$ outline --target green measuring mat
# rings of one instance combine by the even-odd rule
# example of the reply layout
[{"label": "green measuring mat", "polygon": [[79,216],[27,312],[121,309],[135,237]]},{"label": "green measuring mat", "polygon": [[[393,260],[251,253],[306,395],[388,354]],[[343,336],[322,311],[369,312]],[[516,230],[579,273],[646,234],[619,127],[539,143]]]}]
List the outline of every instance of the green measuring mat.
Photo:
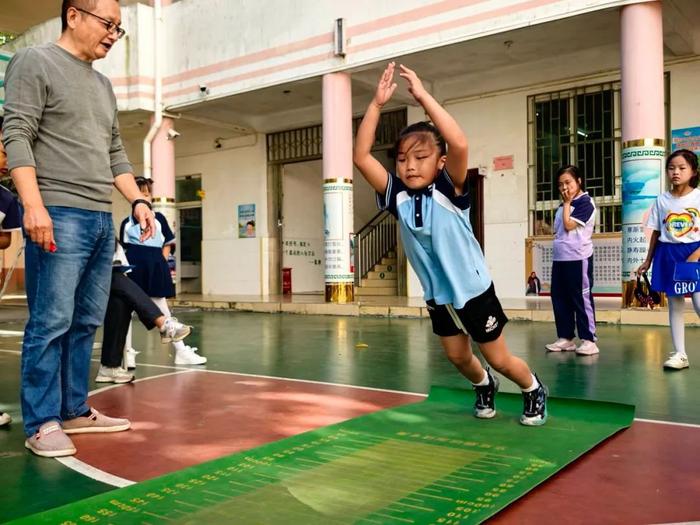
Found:
[{"label": "green measuring mat", "polygon": [[448,525],[479,523],[517,499],[611,435],[631,424],[634,414],[633,405],[566,399],[550,399],[548,424],[540,427],[523,427],[517,422],[523,406],[520,394],[497,394],[497,417],[481,421],[471,416],[472,392],[435,387],[426,401],[377,412],[296,436],[93,497],[13,522],[31,524],[154,524],[167,523],[209,525],[221,523],[326,525],[333,524],[435,524]]}]

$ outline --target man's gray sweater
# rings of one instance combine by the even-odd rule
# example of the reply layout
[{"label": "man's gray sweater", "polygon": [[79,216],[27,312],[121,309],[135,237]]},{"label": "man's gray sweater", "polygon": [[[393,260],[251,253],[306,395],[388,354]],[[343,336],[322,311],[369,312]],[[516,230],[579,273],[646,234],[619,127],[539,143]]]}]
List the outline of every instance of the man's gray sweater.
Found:
[{"label": "man's gray sweater", "polygon": [[55,44],[48,44],[18,51],[11,60],[5,73],[5,93],[3,141],[7,153],[9,169],[30,166],[36,168],[37,180],[44,205],[70,207],[96,211],[111,211],[113,181],[115,176],[133,171],[127,157],[119,134],[116,101],[110,82],[105,76],[93,69],[91,64],[81,60]]}]

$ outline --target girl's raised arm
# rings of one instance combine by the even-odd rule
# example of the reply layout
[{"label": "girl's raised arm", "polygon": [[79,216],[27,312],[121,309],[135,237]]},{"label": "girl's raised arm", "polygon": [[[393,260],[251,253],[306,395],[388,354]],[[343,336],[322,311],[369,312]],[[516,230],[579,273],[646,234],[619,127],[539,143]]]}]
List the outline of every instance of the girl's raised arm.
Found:
[{"label": "girl's raised arm", "polygon": [[379,121],[381,109],[385,103],[389,101],[397,86],[393,79],[395,65],[392,61],[387,67],[380,78],[374,98],[368,107],[357,133],[352,161],[368,182],[378,193],[385,194],[387,185],[387,171],[379,161],[372,155],[371,150],[375,140],[375,134]]},{"label": "girl's raised arm", "polygon": [[458,193],[463,193],[463,189],[466,179],[468,156],[468,145],[466,137],[459,125],[455,120],[426,90],[415,72],[405,66],[400,65],[400,76],[408,82],[408,90],[415,99],[425,110],[431,120],[445,140],[448,147],[447,158],[445,166]]}]

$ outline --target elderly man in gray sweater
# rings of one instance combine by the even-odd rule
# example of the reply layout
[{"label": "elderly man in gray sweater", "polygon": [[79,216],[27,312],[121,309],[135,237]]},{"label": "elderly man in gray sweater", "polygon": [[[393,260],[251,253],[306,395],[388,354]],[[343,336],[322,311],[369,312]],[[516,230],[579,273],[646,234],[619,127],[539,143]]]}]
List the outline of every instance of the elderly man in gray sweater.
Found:
[{"label": "elderly man in gray sweater", "polygon": [[25,278],[30,315],[23,340],[21,399],[26,439],[25,446],[39,456],[54,457],[74,454],[76,450],[68,434],[125,431],[131,426],[129,420],[108,417],[87,405],[89,370],[95,331],[103,322],[110,284],[114,237],[111,207],[113,185],[132,203],[132,213],[141,225],[144,239],[153,235],[155,228],[149,203],[141,199],[119,134],[116,101],[109,80],[92,68],[93,61],[104,58],[123,33],[118,0],[62,0],[62,34],[56,43],[19,50],[9,63],[5,77],[5,119],[2,133],[10,172],[18,191],[24,211],[23,224],[26,237]]}]

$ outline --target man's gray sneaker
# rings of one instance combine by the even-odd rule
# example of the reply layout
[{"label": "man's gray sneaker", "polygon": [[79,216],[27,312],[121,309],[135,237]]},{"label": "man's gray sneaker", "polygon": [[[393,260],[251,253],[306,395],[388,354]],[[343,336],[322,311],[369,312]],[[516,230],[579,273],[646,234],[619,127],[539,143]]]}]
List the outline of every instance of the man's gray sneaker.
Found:
[{"label": "man's gray sneaker", "polygon": [[124,431],[130,429],[130,420],[121,418],[113,418],[102,414],[95,409],[91,407],[91,414],[88,416],[71,419],[63,422],[63,429],[66,434],[91,433],[103,433]]},{"label": "man's gray sneaker", "polygon": [[36,434],[26,439],[24,446],[35,454],[44,457],[56,457],[69,456],[76,453],[76,449],[70,438],[64,432],[60,424],[56,421],[49,421],[41,426]]}]

